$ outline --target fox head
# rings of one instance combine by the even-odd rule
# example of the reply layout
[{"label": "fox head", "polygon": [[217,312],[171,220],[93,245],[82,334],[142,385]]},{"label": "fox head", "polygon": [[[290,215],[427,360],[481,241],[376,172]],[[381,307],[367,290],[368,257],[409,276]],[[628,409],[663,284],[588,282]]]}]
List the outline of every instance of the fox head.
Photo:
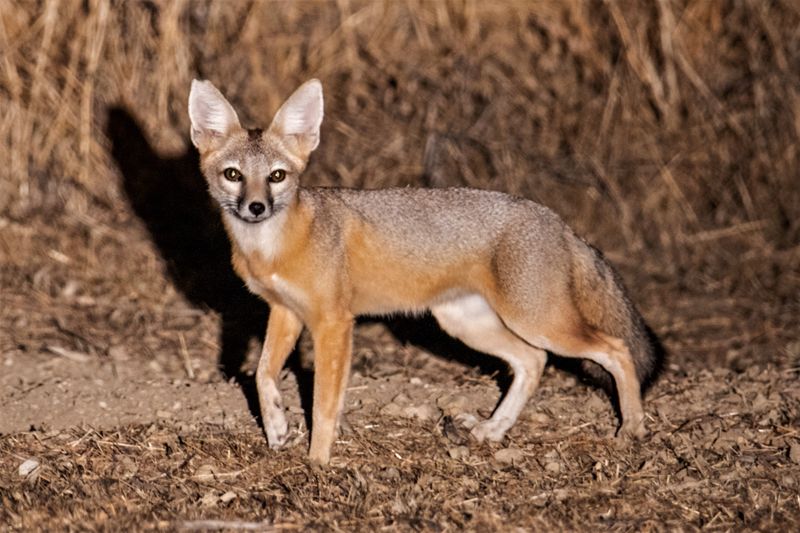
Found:
[{"label": "fox head", "polygon": [[297,194],[299,176],[305,168],[311,153],[319,144],[320,128],[323,116],[323,100],[321,83],[314,78],[300,86],[281,107],[267,130],[242,128],[234,109],[210,81],[192,80],[188,109],[191,122],[191,140],[200,153],[202,171],[206,178],[211,196],[218,202],[225,216],[249,224],[257,224],[270,218],[292,204]]}]

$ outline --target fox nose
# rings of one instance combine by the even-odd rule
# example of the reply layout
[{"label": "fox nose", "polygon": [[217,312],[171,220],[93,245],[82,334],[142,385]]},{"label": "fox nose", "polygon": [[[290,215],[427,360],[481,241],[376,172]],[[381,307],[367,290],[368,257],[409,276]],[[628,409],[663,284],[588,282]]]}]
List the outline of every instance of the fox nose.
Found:
[{"label": "fox nose", "polygon": [[265,211],[265,206],[263,203],[259,202],[253,202],[249,204],[248,208],[249,210],[252,214],[257,216],[261,214]]}]

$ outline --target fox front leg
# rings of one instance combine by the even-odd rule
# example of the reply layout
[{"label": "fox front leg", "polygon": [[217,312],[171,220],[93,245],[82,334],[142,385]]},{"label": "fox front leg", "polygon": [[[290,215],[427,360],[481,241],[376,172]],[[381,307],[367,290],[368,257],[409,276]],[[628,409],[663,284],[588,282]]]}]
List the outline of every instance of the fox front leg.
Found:
[{"label": "fox front leg", "polygon": [[302,323],[294,313],[285,307],[278,305],[273,305],[270,310],[266,335],[256,374],[256,382],[263,425],[270,448],[274,449],[282,447],[286,441],[288,433],[288,427],[284,411],[282,398],[277,386],[277,378],[288,356],[293,349],[302,330]]},{"label": "fox front leg", "polygon": [[314,364],[313,423],[309,456],[312,462],[325,465],[330,461],[331,450],[336,434],[336,426],[343,407],[345,390],[349,375],[352,349],[353,317],[345,315],[340,317],[331,317],[324,319],[311,328],[314,345]]}]

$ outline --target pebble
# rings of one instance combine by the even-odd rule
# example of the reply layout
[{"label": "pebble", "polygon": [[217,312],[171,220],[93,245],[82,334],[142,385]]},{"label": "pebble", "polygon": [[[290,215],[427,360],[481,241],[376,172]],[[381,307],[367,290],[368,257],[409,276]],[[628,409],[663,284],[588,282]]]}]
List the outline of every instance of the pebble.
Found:
[{"label": "pebble", "polygon": [[602,399],[598,394],[592,394],[589,399],[585,402],[584,406],[591,411],[601,411],[607,408],[607,402]]},{"label": "pebble", "polygon": [[439,397],[436,402],[438,407],[443,411],[445,415],[456,416],[466,411],[470,403],[466,396],[457,394],[450,394]]},{"label": "pebble", "polygon": [[542,426],[550,424],[552,420],[550,416],[544,413],[538,412],[540,413],[534,413],[530,415],[530,422],[536,425],[542,425]]},{"label": "pebble", "polygon": [[789,452],[789,456],[790,460],[796,464],[800,464],[800,444],[794,442],[790,447]]},{"label": "pebble", "polygon": [[560,462],[554,461],[550,461],[545,464],[545,470],[550,473],[557,474],[561,472],[562,468],[562,466]]},{"label": "pebble", "polygon": [[401,392],[392,399],[392,403],[394,403],[400,405],[407,405],[411,403],[411,399],[406,394]]},{"label": "pebble", "polygon": [[578,385],[576,384],[578,383],[576,379],[572,376],[568,376],[564,378],[563,383],[563,387],[566,388],[573,388]]},{"label": "pebble", "polygon": [[508,447],[510,448],[501,449],[494,453],[494,459],[500,463],[509,464],[517,464],[523,461],[524,457],[524,453],[521,449],[514,447]]},{"label": "pebble", "polygon": [[217,469],[213,465],[207,464],[203,464],[197,468],[193,476],[195,480],[200,481],[211,481],[215,479],[215,474],[217,474]]},{"label": "pebble", "polygon": [[384,479],[389,480],[399,480],[401,476],[399,470],[394,467],[388,467],[382,471],[382,475]]},{"label": "pebble", "polygon": [[751,405],[753,411],[758,412],[763,411],[769,405],[769,401],[767,399],[763,394],[764,393],[759,392],[756,396]]},{"label": "pebble", "polygon": [[448,453],[451,458],[457,460],[462,460],[468,458],[470,454],[469,448],[466,446],[456,446],[448,449]]},{"label": "pebble", "polygon": [[18,470],[19,476],[23,477],[27,477],[34,474],[40,466],[40,464],[37,460],[33,459],[28,459],[21,463]]},{"label": "pebble", "polygon": [[403,409],[401,406],[393,402],[390,402],[382,407],[380,411],[382,415],[393,417],[397,417],[401,416]]},{"label": "pebble", "polygon": [[108,356],[112,359],[116,361],[126,361],[130,359],[127,349],[122,345],[112,345],[108,350]]},{"label": "pebble", "polygon": [[438,419],[440,415],[440,411],[435,407],[429,404],[423,404],[416,406],[408,406],[402,409],[402,416],[406,418],[416,419],[422,421],[426,421]]},{"label": "pebble", "polygon": [[138,471],[138,467],[131,457],[124,456],[117,462],[112,471],[114,476],[123,480],[128,480],[135,476]]},{"label": "pebble", "polygon": [[211,507],[216,506],[220,498],[216,494],[214,490],[211,490],[202,497],[201,501],[201,505],[205,507]]},{"label": "pebble", "polygon": [[559,502],[561,502],[565,500],[569,497],[569,491],[566,489],[556,489],[552,491],[552,495],[555,500]]}]

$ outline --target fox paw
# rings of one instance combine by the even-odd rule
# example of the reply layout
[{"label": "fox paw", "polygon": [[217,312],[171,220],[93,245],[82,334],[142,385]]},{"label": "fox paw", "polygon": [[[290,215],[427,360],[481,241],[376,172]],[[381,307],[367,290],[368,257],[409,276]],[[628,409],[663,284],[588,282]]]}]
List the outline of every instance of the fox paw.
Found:
[{"label": "fox paw", "polygon": [[506,424],[502,421],[491,419],[489,419],[474,426],[471,431],[471,435],[479,442],[486,440],[494,442],[500,442],[503,438],[507,429]]},{"label": "fox paw", "polygon": [[624,421],[617,433],[617,437],[619,438],[631,440],[639,440],[644,438],[649,434],[644,423],[644,418],[637,420]]},{"label": "fox paw", "polygon": [[265,431],[270,449],[279,449],[285,446],[288,438],[288,424],[282,410],[274,409],[267,416],[263,417]]}]

